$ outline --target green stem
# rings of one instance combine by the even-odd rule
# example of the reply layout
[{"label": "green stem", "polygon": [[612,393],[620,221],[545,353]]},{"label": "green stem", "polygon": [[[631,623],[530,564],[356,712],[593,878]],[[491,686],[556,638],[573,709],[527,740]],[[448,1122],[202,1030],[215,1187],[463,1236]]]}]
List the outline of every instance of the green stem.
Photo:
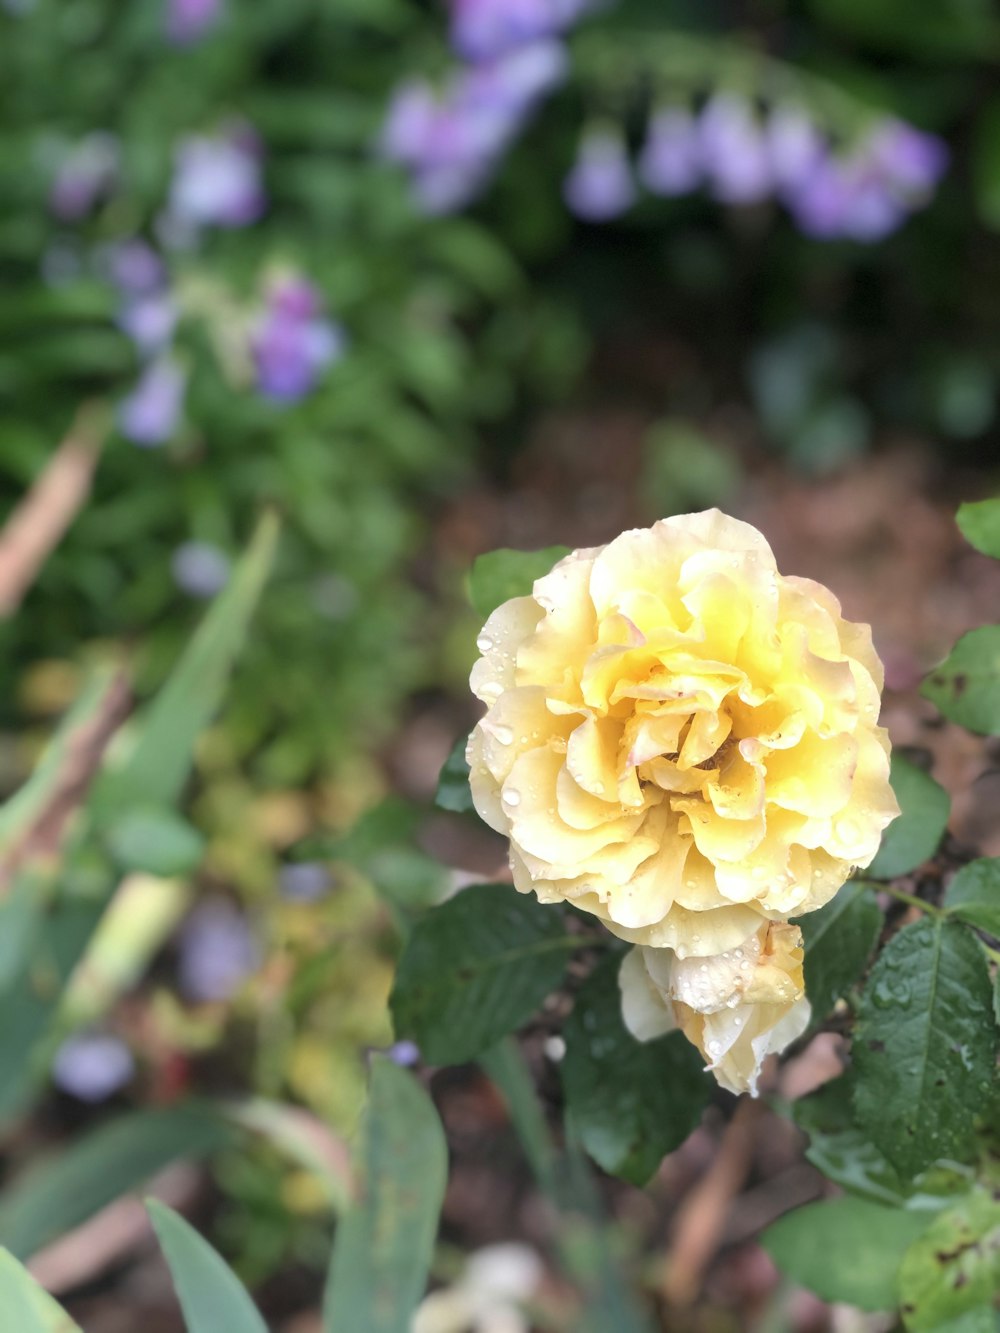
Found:
[{"label": "green stem", "polygon": [[897,888],[889,884],[881,884],[880,889],[900,901],[910,906],[915,907],[932,916],[943,917],[947,914],[939,907],[932,903]]}]

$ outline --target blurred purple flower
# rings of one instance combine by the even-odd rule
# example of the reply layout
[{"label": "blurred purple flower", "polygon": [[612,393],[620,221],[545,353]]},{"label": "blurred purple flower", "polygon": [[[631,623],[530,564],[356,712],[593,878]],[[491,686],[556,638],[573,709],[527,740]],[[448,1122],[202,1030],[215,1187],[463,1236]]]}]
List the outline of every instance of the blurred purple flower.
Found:
[{"label": "blurred purple flower", "polygon": [[638,174],[646,188],[653,194],[665,196],[679,196],[692,191],[699,184],[702,174],[701,157],[696,123],[688,110],[680,107],[666,107],[655,112],[648,125],[646,140],[638,162]]},{"label": "blurred purple flower", "polygon": [[161,256],[141,237],[108,245],[99,256],[99,264],[102,273],[126,296],[144,296],[162,287],[166,279],[166,272]]},{"label": "blurred purple flower", "polygon": [[403,1067],[410,1067],[416,1064],[420,1058],[419,1047],[411,1040],[404,1039],[395,1043],[386,1053],[391,1061]]},{"label": "blurred purple flower", "polygon": [[809,179],[825,159],[827,151],[825,139],[805,110],[790,104],[781,104],[774,109],[768,118],[765,130],[766,146],[774,185],[780,191],[793,191]]},{"label": "blurred purple flower", "polygon": [[716,93],[704,106],[699,119],[699,135],[704,167],[713,195],[724,203],[746,205],[760,202],[771,193],[773,179],[767,147],[758,118],[751,104],[743,97],[730,93]]},{"label": "blurred purple flower", "polygon": [[330,871],[322,862],[302,862],[286,864],[279,869],[279,884],[281,895],[288,901],[310,903],[320,900],[329,890],[331,885]]},{"label": "blurred purple flower", "polygon": [[105,1100],[129,1082],[135,1070],[133,1057],[128,1047],[118,1038],[109,1034],[93,1032],[74,1035],[63,1042],[56,1053],[52,1068],[52,1079],[57,1087],[82,1101],[96,1103]]},{"label": "blurred purple flower", "polygon": [[571,211],[583,220],[599,222],[613,219],[626,211],[634,201],[636,192],[629,160],[622,137],[613,131],[591,130],[581,140],[576,161],[564,184],[564,196]]},{"label": "blurred purple flower", "polygon": [[171,570],[176,584],[184,592],[196,598],[205,599],[213,597],[225,587],[231,574],[231,562],[225,552],[210,543],[195,541],[189,541],[176,548],[171,558]]},{"label": "blurred purple flower", "polygon": [[119,427],[123,435],[132,442],[143,447],[155,447],[166,443],[176,430],[181,414],[186,383],[185,372],[170,356],[164,354],[145,367],[134,389],[120,404],[118,414]]},{"label": "blurred purple flower", "polygon": [[105,131],[94,131],[83,138],[67,154],[58,168],[49,195],[49,206],[52,213],[62,222],[78,222],[87,216],[101,199],[109,195],[117,183],[120,167],[120,145],[117,136]]},{"label": "blurred purple flower", "polygon": [[119,313],[117,323],[144,357],[154,356],[169,346],[178,318],[177,308],[170,296],[165,292],[146,295],[136,300],[126,302]]},{"label": "blurred purple flower", "polygon": [[313,389],[323,372],[343,354],[345,343],[343,332],[335,323],[321,315],[321,296],[311,284],[299,278],[276,282],[268,293],[266,310],[251,338],[259,391],[267,398],[286,403],[298,401]]},{"label": "blurred purple flower", "polygon": [[556,41],[537,41],[513,51],[502,58],[459,70],[439,96],[425,83],[411,81],[401,86],[393,97],[380,139],[380,150],[385,157],[409,169],[414,196],[422,211],[433,214],[451,212],[470,202],[485,187],[499,159],[527,119],[536,103],[565,76],[566,50]]},{"label": "blurred purple flower", "polygon": [[260,951],[245,914],[234,905],[224,900],[216,899],[203,902],[194,909],[182,927],[179,939],[178,977],[180,988],[187,998],[197,1002],[213,1002],[228,999],[260,964]]},{"label": "blurred purple flower", "polygon": [[938,137],[918,130],[902,121],[890,118],[875,130],[866,146],[867,155],[877,164],[890,184],[907,194],[927,195],[937,186],[947,167],[950,154],[946,143]]},{"label": "blurred purple flower", "polygon": [[253,131],[241,124],[212,136],[191,136],[181,141],[175,151],[175,171],[170,191],[169,210],[172,220],[193,228],[208,225],[230,228],[243,227],[256,221],[264,212],[266,201],[263,187],[260,143]]},{"label": "blurred purple flower", "polygon": [[178,45],[187,45],[198,41],[216,26],[221,17],[223,6],[223,0],[167,0],[166,29],[169,40]]},{"label": "blurred purple flower", "polygon": [[451,41],[454,48],[461,57],[473,62],[490,60],[540,39],[557,35],[575,23],[591,5],[589,0],[452,0]]}]

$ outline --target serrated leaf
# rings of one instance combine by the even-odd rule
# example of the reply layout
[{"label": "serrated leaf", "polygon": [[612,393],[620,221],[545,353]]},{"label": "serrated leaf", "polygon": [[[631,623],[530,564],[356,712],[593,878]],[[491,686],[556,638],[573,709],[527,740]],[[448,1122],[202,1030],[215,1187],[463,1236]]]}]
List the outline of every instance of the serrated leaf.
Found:
[{"label": "serrated leaf", "polygon": [[[962,504],[956,513],[956,522],[963,535],[970,544],[983,553],[996,559],[1000,559],[1000,498]],[[998,208],[997,219],[1000,223],[1000,158],[997,163],[998,172],[996,182]],[[1000,130],[1000,114],[998,114],[997,129]]]},{"label": "serrated leaf", "polygon": [[530,594],[535,580],[550,572],[555,563],[569,553],[569,547],[552,546],[538,551],[526,552],[503,548],[479,556],[475,561],[469,576],[470,598],[475,611],[485,620],[496,608],[509,599]]},{"label": "serrated leaf", "polygon": [[469,780],[470,769],[465,757],[468,737],[462,737],[456,742],[442,768],[439,777],[435,797],[435,805],[441,809],[458,813],[474,812],[475,808],[472,798]]},{"label": "serrated leaf", "polygon": [[929,1225],[928,1216],[880,1205],[864,1199],[845,1197],[808,1204],[785,1215],[762,1234],[761,1243],[784,1274],[829,1302],[844,1302],[870,1312],[893,1310],[898,1304],[898,1270],[906,1250]]},{"label": "serrated leaf", "polygon": [[0,1306],[6,1326],[17,1333],[82,1333],[79,1327],[48,1293],[41,1287],[9,1252],[0,1248]]},{"label": "serrated leaf", "polygon": [[938,1215],[925,1233],[915,1240],[903,1258],[900,1270],[900,1294],[904,1323],[914,1333],[928,1333],[949,1321],[988,1305],[1000,1292],[1000,1203],[984,1190],[972,1191],[953,1207]]},{"label": "serrated leaf", "polygon": [[382,1058],[373,1064],[371,1093],[363,1124],[361,1159],[362,1193],[338,1225],[324,1305],[324,1327],[327,1333],[362,1330],[366,1333],[409,1333],[413,1311],[424,1294],[447,1176],[447,1148],[441,1124],[431,1100],[410,1075]]},{"label": "serrated leaf", "polygon": [[147,1208],[169,1268],[189,1333],[268,1333],[267,1328],[245,1289],[215,1249],[175,1212],[161,1203],[153,1200],[147,1202]]},{"label": "serrated leaf", "polygon": [[1000,735],[1000,625],[991,625],[970,631],[960,638],[945,661],[928,676],[921,685],[921,694],[933,703],[945,717],[973,732],[984,735]]},{"label": "serrated leaf", "polygon": [[1000,937],[1000,858],[983,858],[972,862],[961,868],[949,885],[944,898],[944,905],[950,913],[996,937]]},{"label": "serrated leaf", "polygon": [[934,854],[944,833],[950,812],[950,797],[935,780],[900,754],[894,754],[891,761],[890,781],[900,806],[901,814],[886,829],[879,851],[865,873],[877,879],[889,879],[905,874],[921,865]]},{"label": "serrated leaf", "polygon": [[578,938],[567,936],[562,914],[505,884],[473,885],[424,915],[414,926],[398,966],[390,1002],[397,1036],[415,1040],[426,1060],[435,1064],[460,1063],[476,1057],[526,1021],[562,979],[570,951],[581,946]]},{"label": "serrated leaf", "polygon": [[644,1185],[657,1169],[664,1156],[678,1147],[697,1125],[712,1089],[698,1052],[678,1032],[640,1044],[623,1025],[618,977],[621,960],[617,953],[603,962],[580,990],[564,1032],[566,1051],[561,1070],[571,1124],[587,1151],[604,1170],[637,1185]]},{"label": "serrated leaf", "polygon": [[143,1111],[118,1118],[76,1141],[73,1146],[52,1160],[34,1165],[0,1194],[0,1243],[17,1256],[27,1258],[125,1193],[136,1188],[174,1159],[200,1157],[232,1143],[234,1131],[214,1109],[189,1106]]},{"label": "serrated leaf", "polygon": [[133,807],[112,823],[107,836],[108,848],[121,868],[127,871],[141,871],[164,877],[185,875],[196,869],[204,853],[205,839],[191,824],[171,810],[155,807]]},{"label": "serrated leaf", "polygon": [[819,1022],[861,974],[878,938],[883,918],[870,886],[855,880],[846,884],[834,898],[822,908],[799,919],[805,945],[804,967],[806,994],[812,1004],[814,1019]]},{"label": "serrated leaf", "polygon": [[961,1161],[971,1150],[976,1117],[988,1109],[991,1093],[996,1035],[992,1014],[990,987],[984,954],[972,934],[957,922],[927,917],[899,931],[884,949],[872,969],[862,996],[853,1048],[854,1107],[857,1121],[904,1178],[910,1179],[934,1161],[945,1157]]}]

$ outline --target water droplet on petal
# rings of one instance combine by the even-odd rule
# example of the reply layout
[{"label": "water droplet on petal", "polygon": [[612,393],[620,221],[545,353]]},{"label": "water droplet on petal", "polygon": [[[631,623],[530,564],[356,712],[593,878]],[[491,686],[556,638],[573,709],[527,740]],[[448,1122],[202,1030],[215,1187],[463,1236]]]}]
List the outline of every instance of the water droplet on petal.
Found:
[{"label": "water droplet on petal", "polygon": [[504,803],[512,807],[516,807],[520,804],[521,798],[520,792],[513,788],[507,788],[502,795],[502,799]]},{"label": "water droplet on petal", "polygon": [[479,635],[476,641],[476,645],[479,651],[484,654],[489,653],[494,647],[494,640],[488,635],[484,633]]}]

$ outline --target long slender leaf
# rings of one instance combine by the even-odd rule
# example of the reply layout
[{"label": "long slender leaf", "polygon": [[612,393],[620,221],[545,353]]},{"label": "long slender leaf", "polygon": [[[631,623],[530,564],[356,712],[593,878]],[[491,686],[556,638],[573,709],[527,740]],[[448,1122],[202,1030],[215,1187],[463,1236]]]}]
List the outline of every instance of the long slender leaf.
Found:
[{"label": "long slender leaf", "polygon": [[362,1132],[362,1194],[337,1228],[324,1309],[324,1327],[327,1333],[408,1333],[413,1312],[424,1293],[447,1175],[447,1150],[443,1130],[431,1101],[411,1075],[382,1058],[374,1063],[370,1099]]},{"label": "long slender leaf", "polygon": [[48,1293],[41,1287],[9,1252],[0,1249],[0,1312],[3,1318],[3,1328],[13,1333],[82,1333],[79,1327]]},{"label": "long slender leaf", "polygon": [[215,1249],[178,1214],[161,1203],[152,1200],[147,1202],[147,1207],[170,1270],[187,1325],[187,1333],[267,1333],[266,1325],[243,1286]]},{"label": "long slender leaf", "polygon": [[138,1187],[173,1160],[203,1156],[231,1143],[234,1131],[218,1113],[209,1107],[190,1106],[139,1112],[108,1123],[81,1140],[62,1155],[29,1170],[0,1195],[0,1242],[18,1257],[27,1258],[66,1231],[78,1225],[123,1194]]}]

